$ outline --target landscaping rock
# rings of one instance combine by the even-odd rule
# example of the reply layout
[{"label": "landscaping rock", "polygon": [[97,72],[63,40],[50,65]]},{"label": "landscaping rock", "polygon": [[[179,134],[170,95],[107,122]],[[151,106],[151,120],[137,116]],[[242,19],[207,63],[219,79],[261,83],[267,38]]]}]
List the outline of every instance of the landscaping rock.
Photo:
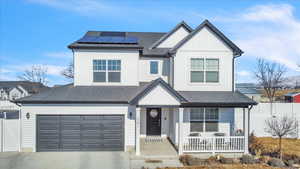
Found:
[{"label": "landscaping rock", "polygon": [[286,163],[287,166],[292,167],[293,167],[294,163],[294,160],[288,160]]},{"label": "landscaping rock", "polygon": [[234,162],[235,161],[231,158],[221,158],[220,161],[222,164],[233,164]]},{"label": "landscaping rock", "polygon": [[241,163],[244,164],[252,164],[256,163],[256,161],[253,156],[249,155],[243,155],[241,159]]},{"label": "landscaping rock", "polygon": [[285,165],[283,161],[279,159],[275,158],[271,158],[273,159],[269,160],[268,164],[271,166],[276,167],[285,167]]}]

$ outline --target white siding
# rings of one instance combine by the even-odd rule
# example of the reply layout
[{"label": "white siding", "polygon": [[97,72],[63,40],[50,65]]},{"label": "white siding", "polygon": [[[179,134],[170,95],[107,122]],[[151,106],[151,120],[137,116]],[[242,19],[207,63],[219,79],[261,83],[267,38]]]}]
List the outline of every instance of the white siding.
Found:
[{"label": "white siding", "polygon": [[158,85],[147,94],[147,95],[140,99],[140,100],[138,104],[141,105],[180,105],[180,103],[170,92],[160,85]]},{"label": "white siding", "polygon": [[[233,53],[231,49],[221,40],[213,33],[207,28],[204,28],[201,30],[182,46],[178,50],[175,56],[174,61],[174,86],[175,90],[184,91],[232,91],[232,67]],[[219,58],[219,83],[190,83],[190,58]]]},{"label": "white siding", "polygon": [[[115,50],[74,50],[74,85],[77,86],[84,85],[88,86],[93,85],[109,85],[138,86],[138,67],[139,51],[133,51],[125,50],[121,51]],[[93,59],[116,59],[121,60],[121,83],[105,83],[93,82]]]},{"label": "white siding", "polygon": [[[170,69],[170,63],[168,58],[157,58],[153,57],[153,58],[140,57],[139,64],[139,81],[142,82],[148,82],[156,79],[160,77],[161,78],[168,82],[168,78]],[[150,62],[153,61],[158,61],[158,74],[150,74]]]},{"label": "white siding", "polygon": [[[24,105],[22,108],[22,148],[27,150],[36,151],[35,147],[36,141],[36,115],[39,114],[97,114],[101,115],[110,114],[123,114],[125,119],[125,146],[133,146],[135,143],[135,127],[134,120],[135,110],[133,107],[126,105],[110,105],[90,104],[85,105]],[[26,114],[30,112],[30,119],[26,119]],[[128,111],[132,111],[132,118],[129,117]]]},{"label": "white siding", "polygon": [[[253,132],[257,136],[261,137],[272,136],[266,132],[265,133],[266,126],[265,122],[267,119],[272,117],[271,110],[271,104],[269,103],[259,103],[258,105],[254,106],[253,107],[250,112],[250,133]],[[300,103],[273,103],[273,115],[277,117],[282,117],[280,116],[286,115],[295,119],[298,120],[300,126]],[[237,129],[242,129],[243,127],[243,110],[240,108],[236,108],[235,113],[235,122],[236,126],[234,127]],[[297,135],[291,137],[296,137],[300,138],[300,128],[298,128],[298,133]]]},{"label": "white siding", "polygon": [[190,33],[185,29],[186,28],[180,27],[179,29],[174,32],[166,39],[159,45],[158,44],[157,48],[171,48],[173,47],[184,38]]}]

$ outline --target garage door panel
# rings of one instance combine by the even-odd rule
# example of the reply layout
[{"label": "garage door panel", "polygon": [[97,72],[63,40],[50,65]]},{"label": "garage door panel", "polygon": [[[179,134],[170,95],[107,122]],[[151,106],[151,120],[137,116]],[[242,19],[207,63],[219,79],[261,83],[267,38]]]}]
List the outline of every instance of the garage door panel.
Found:
[{"label": "garage door panel", "polygon": [[124,116],[120,115],[38,115],[37,125],[38,133],[38,142],[37,150],[40,151],[119,151],[124,149]]}]

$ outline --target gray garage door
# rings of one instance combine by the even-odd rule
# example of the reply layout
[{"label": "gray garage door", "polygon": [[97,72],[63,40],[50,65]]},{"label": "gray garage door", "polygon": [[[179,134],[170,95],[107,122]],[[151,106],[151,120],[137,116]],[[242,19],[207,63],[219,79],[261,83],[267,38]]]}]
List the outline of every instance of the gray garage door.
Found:
[{"label": "gray garage door", "polygon": [[120,115],[37,115],[37,151],[124,151],[124,116]]}]

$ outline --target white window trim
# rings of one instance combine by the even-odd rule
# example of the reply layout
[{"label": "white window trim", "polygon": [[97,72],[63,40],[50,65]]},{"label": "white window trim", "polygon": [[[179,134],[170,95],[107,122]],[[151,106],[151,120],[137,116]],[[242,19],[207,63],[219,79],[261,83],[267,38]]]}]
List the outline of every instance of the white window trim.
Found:
[{"label": "white window trim", "polygon": [[[192,133],[216,133],[220,131],[219,128],[220,130],[220,109],[217,107],[204,107],[204,115],[203,120],[192,120],[191,117],[191,109],[190,112],[189,110],[190,114],[189,118],[190,122],[203,122],[203,130],[202,132],[192,131],[191,130],[191,126],[189,132]],[[217,108],[218,112],[218,118],[217,120],[213,120],[217,122],[218,130],[219,131],[206,131],[206,118],[205,116],[206,108]],[[199,108],[203,108],[203,107],[197,107]],[[197,108],[196,106],[195,108]]]},{"label": "white window trim", "polygon": [[[160,62],[157,60],[150,60],[149,63],[149,74],[152,76],[156,76],[160,75],[160,71],[159,66],[160,68]],[[156,74],[152,74],[151,71],[151,62],[157,62],[157,67],[158,65],[157,69],[158,69]]]},{"label": "white window trim", "polygon": [[[220,58],[214,57],[190,57],[189,60],[188,77],[187,75],[188,79],[188,84],[191,85],[202,85],[206,84],[213,85],[221,85],[220,80],[221,60]],[[191,71],[193,71],[195,70],[192,70],[191,65],[191,60],[194,59],[203,59],[204,61],[204,82],[191,82]],[[218,59],[219,63],[218,68],[218,82],[206,82],[206,59]]]},{"label": "white window trim", "polygon": [[[93,83],[100,84],[121,84],[122,80],[122,60],[120,59],[93,59],[92,62],[95,60],[105,60],[106,62],[106,69],[104,70],[94,70],[94,65],[92,65],[93,67],[93,73],[96,72],[105,72],[105,82],[95,82],[93,79]],[[120,70],[108,70],[108,61],[111,60],[120,60]],[[108,72],[120,72],[120,82],[109,82],[108,79]]]}]

